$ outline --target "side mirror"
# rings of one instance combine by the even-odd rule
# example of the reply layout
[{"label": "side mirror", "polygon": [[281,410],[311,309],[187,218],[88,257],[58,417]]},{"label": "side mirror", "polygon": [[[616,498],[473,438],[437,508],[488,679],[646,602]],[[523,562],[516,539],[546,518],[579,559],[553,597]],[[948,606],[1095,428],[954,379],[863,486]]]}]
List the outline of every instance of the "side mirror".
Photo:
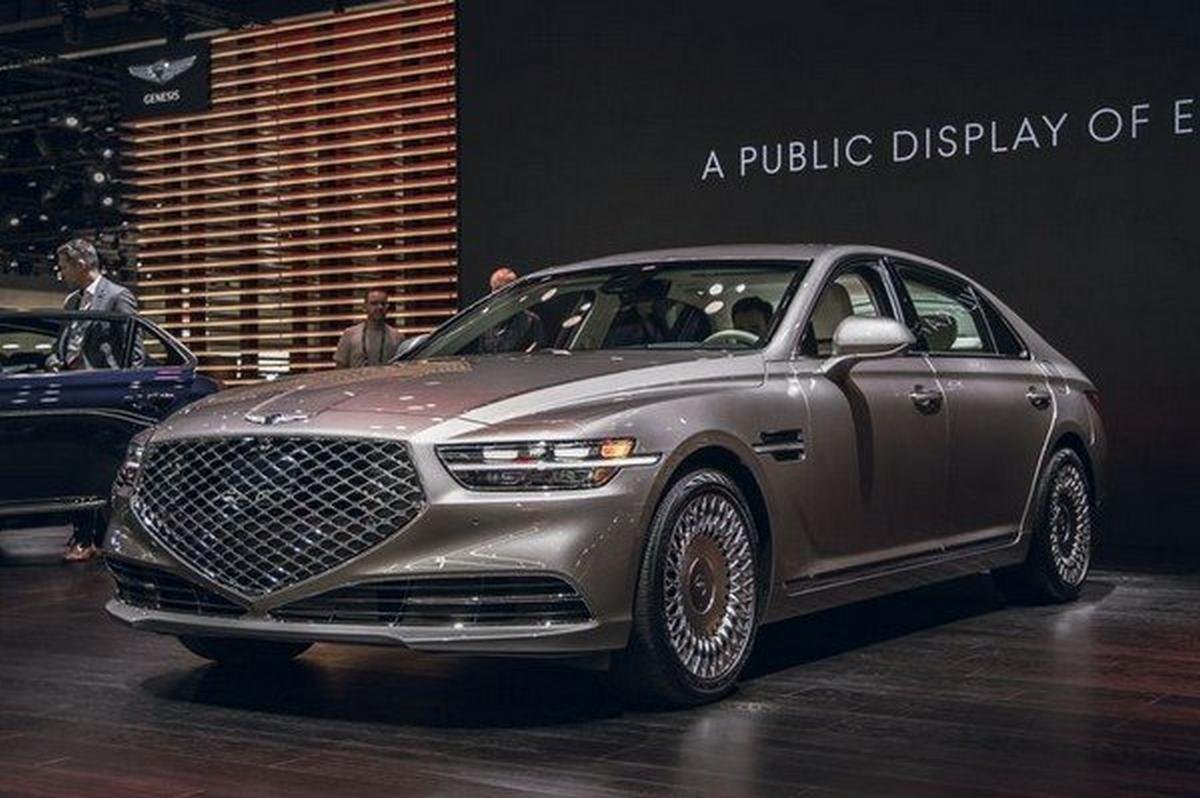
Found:
[{"label": "side mirror", "polygon": [[400,343],[395,354],[392,359],[393,362],[399,360],[405,359],[407,355],[418,347],[429,337],[428,334],[423,334],[405,339]]},{"label": "side mirror", "polygon": [[909,329],[899,322],[890,318],[850,316],[842,320],[834,332],[833,343],[833,355],[820,366],[820,373],[832,380],[841,380],[856,363],[866,360],[886,358],[902,354],[915,343],[915,338]]}]

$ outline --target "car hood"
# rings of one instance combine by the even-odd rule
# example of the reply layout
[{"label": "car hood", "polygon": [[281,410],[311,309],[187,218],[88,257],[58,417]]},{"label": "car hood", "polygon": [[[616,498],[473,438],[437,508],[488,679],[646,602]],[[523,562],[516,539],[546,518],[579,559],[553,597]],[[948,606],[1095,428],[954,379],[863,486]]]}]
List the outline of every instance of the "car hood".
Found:
[{"label": "car hood", "polygon": [[305,375],[218,393],[187,407],[166,421],[155,438],[259,431],[272,426],[281,431],[318,426],[325,431],[400,431],[408,435],[454,420],[468,426],[486,426],[601,399],[666,388],[684,389],[704,383],[763,379],[762,358],[756,354],[741,354],[637,350],[573,353],[547,352],[406,361],[386,366]]}]

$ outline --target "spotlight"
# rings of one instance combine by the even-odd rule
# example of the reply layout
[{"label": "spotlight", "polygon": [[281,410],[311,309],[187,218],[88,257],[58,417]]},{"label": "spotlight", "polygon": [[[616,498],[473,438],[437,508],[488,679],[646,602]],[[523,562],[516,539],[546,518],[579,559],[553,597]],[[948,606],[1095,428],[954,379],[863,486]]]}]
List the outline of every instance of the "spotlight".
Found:
[{"label": "spotlight", "polygon": [[92,182],[98,185],[103,184],[109,179],[106,173],[98,169],[96,169],[91,172],[91,178]]},{"label": "spotlight", "polygon": [[101,200],[101,204],[105,207],[112,207],[114,203],[113,196],[104,196]]},{"label": "spotlight", "polygon": [[65,117],[64,122],[65,126],[72,129],[78,128],[80,124],[80,120],[78,116],[70,114]]},{"label": "spotlight", "polygon": [[114,151],[111,147],[107,147],[102,150],[101,154],[104,159],[110,160],[114,157]]},{"label": "spotlight", "polygon": [[20,217],[14,214],[8,218],[8,222],[9,226],[14,228],[19,226],[21,222]]}]

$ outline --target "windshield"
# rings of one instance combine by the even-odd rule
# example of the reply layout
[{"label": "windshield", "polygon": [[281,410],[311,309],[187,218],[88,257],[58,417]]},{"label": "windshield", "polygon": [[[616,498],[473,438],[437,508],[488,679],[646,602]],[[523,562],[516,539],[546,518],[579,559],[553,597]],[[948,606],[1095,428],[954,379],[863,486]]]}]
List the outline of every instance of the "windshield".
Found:
[{"label": "windshield", "polygon": [[738,261],[714,261],[635,264],[524,279],[492,295],[450,320],[413,354],[418,357],[525,352],[549,349],[575,351],[610,349],[757,349],[765,345],[810,262]]}]

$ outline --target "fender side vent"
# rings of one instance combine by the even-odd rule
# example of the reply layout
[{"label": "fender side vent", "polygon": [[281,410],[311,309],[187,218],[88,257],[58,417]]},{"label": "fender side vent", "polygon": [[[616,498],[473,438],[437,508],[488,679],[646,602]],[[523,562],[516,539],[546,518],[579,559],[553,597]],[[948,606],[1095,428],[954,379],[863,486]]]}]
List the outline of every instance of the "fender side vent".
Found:
[{"label": "fender side vent", "polygon": [[802,460],[805,454],[805,443],[802,429],[787,429],[775,431],[764,431],[760,433],[760,442],[752,446],[758,454],[769,455],[779,462],[794,462]]}]

